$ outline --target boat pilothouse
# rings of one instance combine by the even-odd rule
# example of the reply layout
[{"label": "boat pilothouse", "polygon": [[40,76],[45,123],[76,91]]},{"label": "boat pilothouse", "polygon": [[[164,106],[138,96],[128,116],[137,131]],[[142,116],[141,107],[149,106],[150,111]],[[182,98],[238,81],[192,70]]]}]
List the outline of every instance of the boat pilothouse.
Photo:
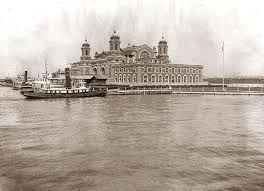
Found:
[{"label": "boat pilothouse", "polygon": [[[98,96],[103,97],[106,95],[107,91],[103,86],[96,86],[95,84],[91,85],[86,83],[87,81],[83,80],[79,83],[77,87],[76,86],[72,86],[72,81],[70,77],[70,75],[69,68],[65,68],[65,86],[61,83],[54,83],[57,79],[50,78],[48,77],[43,80],[44,81],[34,81],[31,87],[31,91],[21,92],[25,97],[30,98],[56,98],[87,97],[93,97]],[[106,82],[106,79],[103,79],[104,83]],[[90,78],[94,80],[94,77]]]}]

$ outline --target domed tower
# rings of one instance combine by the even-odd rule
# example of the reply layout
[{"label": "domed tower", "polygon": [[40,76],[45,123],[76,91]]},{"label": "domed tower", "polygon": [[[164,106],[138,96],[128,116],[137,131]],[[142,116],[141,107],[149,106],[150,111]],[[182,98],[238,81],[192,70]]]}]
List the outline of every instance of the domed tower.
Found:
[{"label": "domed tower", "polygon": [[83,44],[82,43],[81,52],[81,58],[79,59],[84,60],[90,60],[91,58],[90,53],[90,49],[91,51],[90,45],[87,41],[87,38]]},{"label": "domed tower", "polygon": [[158,57],[163,57],[168,58],[168,47],[167,42],[162,35],[162,39],[159,41],[158,50]]},{"label": "domed tower", "polygon": [[110,37],[109,46],[110,44],[110,51],[118,51],[119,53],[120,49],[120,42],[121,44],[120,37],[116,34],[116,30],[114,30],[114,34]]},{"label": "domed tower", "polygon": [[155,46],[153,48],[153,52],[155,58],[157,55],[157,50]]}]

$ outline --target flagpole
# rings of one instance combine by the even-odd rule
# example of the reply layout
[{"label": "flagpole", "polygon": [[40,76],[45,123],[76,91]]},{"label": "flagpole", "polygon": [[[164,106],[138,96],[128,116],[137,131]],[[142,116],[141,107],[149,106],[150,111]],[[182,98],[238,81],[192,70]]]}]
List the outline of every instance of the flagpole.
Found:
[{"label": "flagpole", "polygon": [[223,74],[222,79],[223,77],[222,82],[223,83],[222,86],[223,92],[224,90],[224,79],[225,81],[224,76],[224,68],[225,70],[224,65],[224,42],[223,40],[222,51],[222,62],[223,72],[222,70]]}]

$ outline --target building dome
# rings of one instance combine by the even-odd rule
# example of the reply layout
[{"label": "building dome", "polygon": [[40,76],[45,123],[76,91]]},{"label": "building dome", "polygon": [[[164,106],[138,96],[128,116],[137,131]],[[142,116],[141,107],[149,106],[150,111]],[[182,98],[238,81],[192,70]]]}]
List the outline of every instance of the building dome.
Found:
[{"label": "building dome", "polygon": [[120,37],[116,34],[116,30],[114,30],[114,34],[110,37],[109,45],[110,43],[110,51],[120,51],[120,42],[121,44]]},{"label": "building dome", "polygon": [[87,42],[87,38],[84,43],[81,45],[84,47],[89,47],[91,45]]},{"label": "building dome", "polygon": [[116,34],[116,30],[114,30],[114,34],[110,37],[111,41],[113,39],[119,39],[120,37]]},{"label": "building dome", "polygon": [[162,36],[162,39],[158,42],[161,43],[167,43],[167,42],[164,38],[164,36]]}]

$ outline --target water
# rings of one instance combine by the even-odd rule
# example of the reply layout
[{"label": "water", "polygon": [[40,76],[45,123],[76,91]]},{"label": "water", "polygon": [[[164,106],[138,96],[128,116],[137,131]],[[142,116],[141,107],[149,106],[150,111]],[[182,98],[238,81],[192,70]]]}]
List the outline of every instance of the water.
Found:
[{"label": "water", "polygon": [[264,190],[264,97],[250,96],[186,96],[168,95],[110,96],[103,98],[62,99],[46,100],[25,100],[18,92],[8,88],[0,87],[0,191],[7,191],[51,191],[55,190],[64,191],[68,190],[79,191],[141,191],[208,190]]}]

